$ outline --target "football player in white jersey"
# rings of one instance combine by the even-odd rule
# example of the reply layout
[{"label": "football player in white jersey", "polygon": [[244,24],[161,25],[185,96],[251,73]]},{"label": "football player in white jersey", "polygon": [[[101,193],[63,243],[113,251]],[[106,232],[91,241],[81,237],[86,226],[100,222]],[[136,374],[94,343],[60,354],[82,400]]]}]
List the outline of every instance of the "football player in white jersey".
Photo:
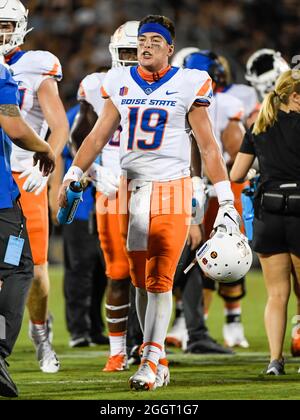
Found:
[{"label": "football player in white jersey", "polygon": [[[223,152],[224,159],[229,167],[233,162],[239,150],[245,131],[241,122],[242,121],[244,109],[243,104],[238,98],[220,89],[224,86],[225,72],[223,67],[219,61],[216,54],[210,51],[200,51],[191,54],[184,59],[184,67],[208,71],[214,83],[214,100],[209,110],[214,130],[218,141]],[[228,347],[240,346],[246,348],[249,346],[244,334],[244,330],[241,320],[241,306],[240,301],[245,295],[244,278],[239,281],[229,285],[220,283],[218,289],[220,296],[224,299],[225,307],[225,323],[223,327],[223,335],[225,343]],[[206,238],[209,237],[218,207],[217,199],[213,196],[209,198],[208,208],[205,215],[204,224]],[[210,279],[206,279],[204,284],[205,308],[206,313],[208,313],[212,297],[212,291],[216,285]],[[241,215],[241,186],[237,184],[233,184],[232,186],[235,197],[235,205]]]},{"label": "football player in white jersey", "polygon": [[[250,56],[246,64],[246,72],[245,77],[256,90],[261,102],[267,94],[274,89],[276,81],[281,73],[282,73],[290,68],[288,64],[284,59],[279,51],[264,48],[257,51]],[[297,300],[297,313],[295,317],[295,324],[292,331],[292,335],[291,352],[294,357],[300,357],[300,337],[299,333],[300,329],[300,289],[297,281],[294,276],[294,290]]]},{"label": "football player in white jersey", "polygon": [[224,69],[224,77],[222,85],[217,89],[221,92],[225,92],[239,99],[243,103],[244,111],[243,122],[246,128],[250,127],[259,110],[259,101],[258,96],[255,89],[251,86],[244,84],[238,84],[232,82],[232,74],[229,62],[224,56],[218,56],[218,60],[219,60]]},{"label": "football player in white jersey", "polygon": [[[103,370],[107,372],[127,370],[126,341],[126,336],[128,312],[130,304],[129,299],[130,276],[129,271],[129,262],[124,248],[120,230],[117,212],[112,213],[108,212],[104,213],[97,212],[97,224],[101,246],[105,259],[108,282],[106,294],[106,311],[110,344],[110,355]],[[76,150],[79,148],[87,133],[91,131],[98,117],[101,113],[105,101],[102,97],[100,92],[106,73],[97,72],[87,76],[82,80],[78,93],[78,99],[80,103],[80,109],[79,114],[72,129],[71,138]],[[94,162],[89,174],[95,183],[99,200],[109,197],[110,202],[115,201],[112,207],[118,208],[118,189],[121,172],[119,155],[120,133],[121,127],[119,127],[103,150],[101,156],[101,166]],[[137,64],[137,41],[138,21],[129,21],[118,28],[112,36],[109,48],[112,58],[112,67],[117,67]]]},{"label": "football player in white jersey", "polygon": [[[20,106],[22,114],[26,121],[41,137],[45,138],[49,126],[50,132],[48,141],[57,156],[61,151],[68,138],[68,125],[64,109],[58,93],[57,83],[62,77],[61,67],[57,58],[48,51],[22,51],[19,47],[23,42],[24,37],[27,33],[27,18],[28,12],[19,0],[9,0],[0,9],[0,32],[2,39],[0,50],[13,71],[14,77],[18,84],[21,101]],[[48,214],[47,185],[48,177],[44,177],[37,167],[33,166],[32,153],[14,146],[11,161],[12,171],[21,193],[21,204],[26,217],[30,243],[35,266],[34,277],[27,303],[30,319],[29,334],[35,346],[40,368],[44,373],[56,373],[59,369],[59,363],[49,340],[47,324],[49,282],[47,262],[48,244]]]},{"label": "football player in white jersey", "polygon": [[172,296],[173,276],[187,236],[190,222],[192,191],[190,175],[190,139],[188,133],[187,119],[200,146],[207,173],[216,188],[220,206],[214,227],[223,224],[229,232],[239,231],[239,216],[233,205],[233,196],[228,179],[226,167],[212,129],[207,109],[212,97],[211,79],[205,71],[181,69],[169,66],[168,62],[174,51],[175,27],[167,17],[151,15],[140,21],[138,33],[138,66],[114,68],[108,72],[103,84],[102,93],[106,100],[103,110],[92,131],[86,138],[76,155],[72,166],[66,175],[59,195],[60,206],[66,206],[66,188],[72,180],[79,180],[93,162],[121,123],[122,129],[120,136],[120,155],[122,174],[119,192],[122,207],[120,217],[121,230],[130,263],[131,278],[136,288],[138,314],[144,337],[142,362],[138,370],[129,380],[130,388],[148,390],[169,383],[169,374],[164,347],[164,343],[172,310]]}]

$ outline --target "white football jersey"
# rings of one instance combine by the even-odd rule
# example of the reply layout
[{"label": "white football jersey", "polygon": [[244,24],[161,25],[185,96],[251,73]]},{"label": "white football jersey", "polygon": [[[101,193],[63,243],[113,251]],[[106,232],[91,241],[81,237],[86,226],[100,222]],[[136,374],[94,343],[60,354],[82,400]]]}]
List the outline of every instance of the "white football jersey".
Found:
[{"label": "white football jersey", "polygon": [[207,72],[173,67],[158,81],[149,83],[140,76],[136,67],[122,67],[111,69],[107,74],[103,83],[102,93],[104,97],[110,97],[120,114],[122,130],[120,136],[120,156],[122,172],[130,179],[139,179],[151,181],[165,181],[190,176],[190,164],[191,146],[188,132],[190,131],[186,116],[195,101],[204,106],[208,106],[212,98],[212,91],[211,80]]},{"label": "white football jersey", "polygon": [[243,84],[232,84],[227,87],[225,92],[237,98],[243,103],[244,109],[244,119],[246,119],[257,109],[257,105],[259,102],[256,91],[253,87]]},{"label": "white football jersey", "polygon": [[[96,114],[99,116],[106,100],[102,98],[101,89],[106,73],[94,73],[85,77],[80,84],[77,97],[78,100],[84,100],[90,104],[93,108]],[[102,165],[111,169],[114,174],[118,177],[121,173],[120,160],[120,135],[121,127],[119,127],[104,148],[103,148],[101,157]]]},{"label": "white football jersey", "polygon": [[230,120],[242,120],[244,112],[243,104],[240,100],[233,96],[227,93],[219,92],[214,95],[214,100],[209,108],[209,113],[212,121],[213,129],[219,145],[222,151],[225,161],[229,161],[229,157],[224,150],[222,142],[222,133],[226,128]]},{"label": "white football jersey", "polygon": [[[49,78],[54,78],[59,81],[62,79],[62,69],[59,61],[52,53],[45,51],[17,51],[10,59],[8,63],[13,72],[13,78],[18,84],[20,96],[20,107],[22,115],[28,124],[35,130],[38,135],[44,139],[48,130],[48,126],[43,115],[41,108],[38,101],[37,92],[42,82]],[[33,165],[33,152],[24,150],[13,144],[12,148],[11,163],[12,171],[21,172]]]}]

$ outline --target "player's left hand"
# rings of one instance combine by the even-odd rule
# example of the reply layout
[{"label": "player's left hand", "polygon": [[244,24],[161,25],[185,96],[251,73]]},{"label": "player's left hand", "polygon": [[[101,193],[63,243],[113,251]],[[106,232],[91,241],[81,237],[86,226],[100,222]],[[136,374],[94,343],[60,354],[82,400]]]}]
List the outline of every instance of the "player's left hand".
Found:
[{"label": "player's left hand", "polygon": [[241,218],[239,214],[235,208],[233,202],[231,201],[225,201],[220,203],[220,205],[218,213],[213,227],[216,229],[220,226],[224,226],[226,229],[227,233],[231,234],[236,233],[240,233]]},{"label": "player's left hand", "polygon": [[28,192],[34,192],[37,197],[43,190],[47,184],[48,178],[48,176],[43,176],[42,172],[40,171],[38,166],[36,165],[23,171],[19,177],[19,179],[22,179],[26,177],[26,179],[23,185],[23,190],[27,191]]},{"label": "player's left hand", "polygon": [[100,164],[93,163],[89,169],[88,174],[96,188],[96,190],[101,192],[109,198],[115,197],[117,192],[119,188],[120,179],[114,174],[110,168],[101,166]]}]

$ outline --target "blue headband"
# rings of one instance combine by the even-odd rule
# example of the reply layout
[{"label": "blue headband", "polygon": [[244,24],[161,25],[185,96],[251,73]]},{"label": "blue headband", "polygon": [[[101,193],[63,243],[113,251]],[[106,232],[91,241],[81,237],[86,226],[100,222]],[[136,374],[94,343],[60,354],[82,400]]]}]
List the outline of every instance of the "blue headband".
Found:
[{"label": "blue headband", "polygon": [[142,25],[138,32],[138,36],[140,36],[147,32],[154,32],[159,34],[164,37],[164,38],[170,46],[171,45],[173,44],[172,38],[170,33],[169,30],[162,25],[158,23],[146,23]]}]

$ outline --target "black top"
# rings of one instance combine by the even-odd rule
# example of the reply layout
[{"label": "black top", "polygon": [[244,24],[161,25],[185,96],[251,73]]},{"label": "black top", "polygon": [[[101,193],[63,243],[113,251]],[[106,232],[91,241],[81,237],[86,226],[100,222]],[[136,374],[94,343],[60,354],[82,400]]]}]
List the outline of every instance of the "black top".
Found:
[{"label": "black top", "polygon": [[241,147],[240,152],[248,154],[254,155],[258,158],[261,177],[261,182],[272,181],[286,181],[293,182],[300,181],[300,113],[293,112],[287,113],[280,110],[278,114],[278,121],[265,132],[255,135],[251,132],[252,128],[246,133]]}]

